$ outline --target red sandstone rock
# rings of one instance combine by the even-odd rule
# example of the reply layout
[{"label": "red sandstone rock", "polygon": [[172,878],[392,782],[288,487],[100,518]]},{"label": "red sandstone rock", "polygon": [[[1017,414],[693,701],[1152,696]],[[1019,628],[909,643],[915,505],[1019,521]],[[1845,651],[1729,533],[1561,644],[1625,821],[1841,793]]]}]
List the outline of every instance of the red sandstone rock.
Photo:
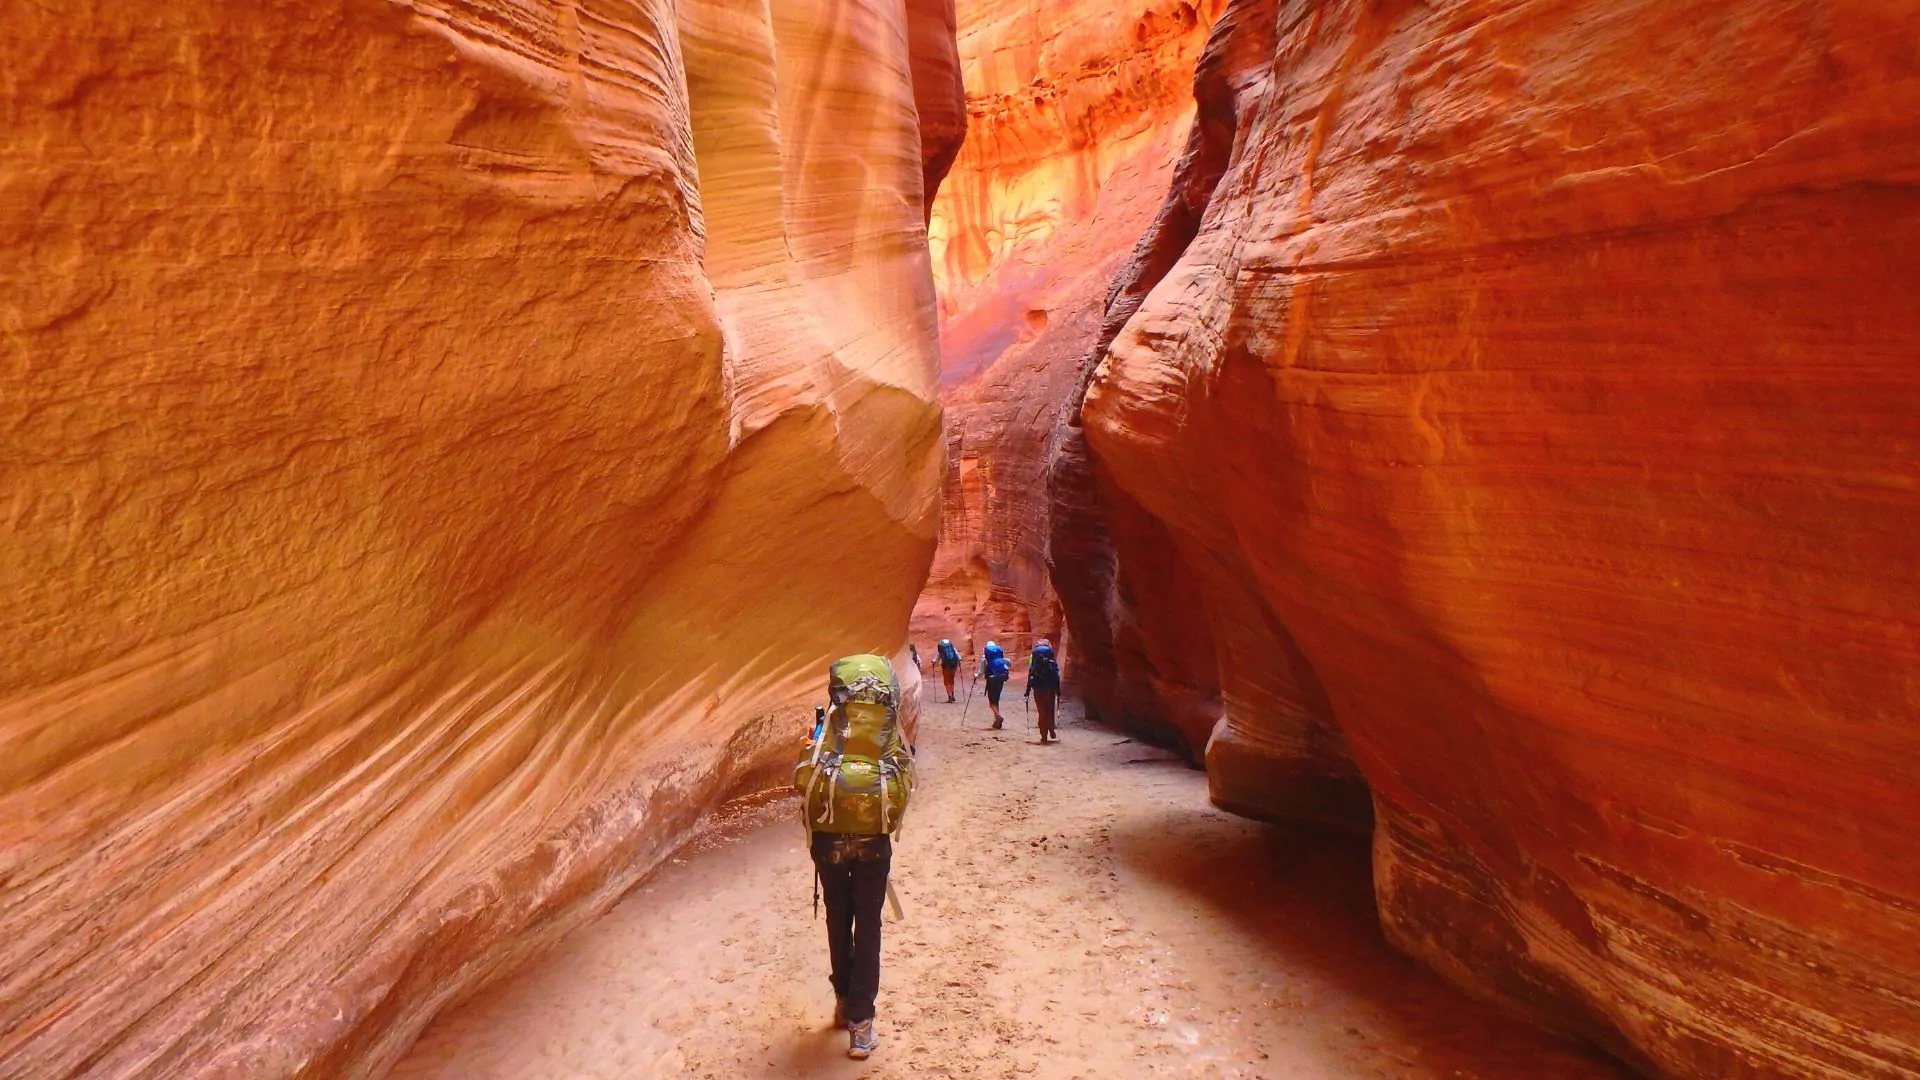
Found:
[{"label": "red sandstone rock", "polygon": [[[11,9],[0,137],[0,305],[8,381],[0,406],[0,489],[6,501],[0,624],[0,1076],[33,1077],[372,1076],[442,1007],[611,903],[703,808],[786,752],[832,655],[898,643],[932,543],[941,465],[921,156],[906,11],[893,2],[782,0],[766,6],[467,3],[260,5],[191,0],[157,5]],[[859,603],[846,602],[846,551],[863,551]]]},{"label": "red sandstone rock", "polygon": [[969,137],[934,208],[931,228],[942,295],[942,380],[950,461],[939,554],[914,619],[914,638],[924,644],[945,636],[972,652],[994,637],[1020,652],[1038,635],[1060,636],[1061,616],[1048,577],[1046,465],[1053,429],[1098,331],[1105,292],[1163,195],[1191,107],[1187,86],[1215,4],[1165,0],[1074,7],[1031,0],[975,0],[961,3],[961,61],[968,87]]},{"label": "red sandstone rock", "polygon": [[912,64],[912,75],[923,159],[925,213],[930,219],[940,186],[960,150],[966,134],[965,95],[957,46],[954,0],[905,0]]},{"label": "red sandstone rock", "polygon": [[[1116,666],[1107,683],[1155,689],[1147,708],[1191,738],[1195,708],[1132,664],[1142,637],[1212,655],[1223,717],[1208,754],[1217,800],[1262,812],[1346,817],[1355,766],[1373,792],[1378,903],[1393,941],[1467,988],[1598,1040],[1650,1073],[1689,1077],[1893,1078],[1920,1075],[1920,577],[1920,389],[1911,354],[1920,334],[1920,82],[1913,3],[1330,2],[1235,2],[1202,64],[1201,95],[1229,90],[1234,135],[1217,185],[1184,166],[1171,204],[1208,190],[1199,227],[1182,242],[1176,205],[1122,282],[1117,332],[1084,397],[1084,446],[1069,436],[1056,463],[1056,574],[1077,642],[1103,636]],[[1059,558],[1063,511],[1105,532],[1087,569]]]}]

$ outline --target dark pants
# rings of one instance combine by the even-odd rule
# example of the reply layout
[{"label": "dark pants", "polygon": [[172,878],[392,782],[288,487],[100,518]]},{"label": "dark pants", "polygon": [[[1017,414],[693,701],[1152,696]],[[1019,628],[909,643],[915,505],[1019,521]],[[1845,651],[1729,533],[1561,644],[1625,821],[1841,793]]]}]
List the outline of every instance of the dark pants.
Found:
[{"label": "dark pants", "polygon": [[815,832],[811,852],[819,876],[827,923],[832,983],[836,995],[844,1000],[844,1018],[851,1024],[873,1019],[879,983],[882,909],[884,905],[891,852],[891,837],[844,837]]},{"label": "dark pants", "polygon": [[946,693],[949,700],[953,699],[955,695],[955,680],[957,668],[942,666],[942,672]]},{"label": "dark pants", "polygon": [[1055,715],[1059,693],[1058,689],[1043,689],[1037,688],[1032,691],[1037,717],[1038,734],[1042,738],[1050,738],[1055,736]]},{"label": "dark pants", "polygon": [[1008,680],[1008,676],[989,676],[986,680],[986,692],[989,705],[997,711],[1001,698],[1002,691]]}]

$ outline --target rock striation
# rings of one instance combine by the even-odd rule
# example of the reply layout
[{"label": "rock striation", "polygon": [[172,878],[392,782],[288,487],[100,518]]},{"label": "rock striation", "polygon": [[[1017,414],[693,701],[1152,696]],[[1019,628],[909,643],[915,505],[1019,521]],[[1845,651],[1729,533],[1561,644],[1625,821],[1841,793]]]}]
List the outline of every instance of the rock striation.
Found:
[{"label": "rock striation", "polygon": [[1163,206],[1115,286],[1085,384],[1053,456],[1053,572],[1089,688],[1206,756],[1217,801],[1249,813],[1373,824],[1377,904],[1392,940],[1463,987],[1600,1042],[1652,1076],[1906,1079],[1920,1074],[1920,563],[1920,385],[1911,358],[1920,333],[1920,84],[1910,3],[1704,3],[1232,0],[1198,65],[1194,130]]},{"label": "rock striation", "polygon": [[914,637],[924,644],[945,636],[972,652],[994,636],[1018,650],[1040,635],[1059,636],[1063,622],[1045,564],[1048,535],[1047,456],[1060,411],[1098,332],[1105,293],[1165,191],[1193,107],[1187,86],[1219,0],[1135,0],[1119,5],[1026,0],[961,0],[959,18],[969,135],[934,206],[930,231],[941,298],[942,392],[948,424],[949,479],[934,572],[914,616]]},{"label": "rock striation", "polygon": [[[0,1075],[42,1078],[377,1076],[439,1008],[524,959],[617,898],[706,806],[778,765],[832,655],[898,645],[933,548],[943,464],[924,200],[958,139],[953,44],[924,0],[533,4],[506,0],[359,0],[291,6],[190,0],[162,5],[12,11],[0,129],[0,314],[7,392],[0,402],[0,643]],[[846,602],[847,551],[861,550],[859,603]],[[922,140],[917,110],[945,118]]]}]

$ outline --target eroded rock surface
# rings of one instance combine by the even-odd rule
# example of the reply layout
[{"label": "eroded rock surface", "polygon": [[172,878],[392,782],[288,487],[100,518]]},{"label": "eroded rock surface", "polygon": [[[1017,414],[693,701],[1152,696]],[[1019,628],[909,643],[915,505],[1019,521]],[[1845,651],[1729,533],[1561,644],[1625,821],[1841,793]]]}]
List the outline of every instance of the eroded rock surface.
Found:
[{"label": "eroded rock surface", "polygon": [[1062,615],[1045,566],[1048,536],[1047,453],[1059,412],[1072,395],[1076,373],[1096,340],[1106,290],[1163,196],[1191,112],[1190,77],[1218,1],[1138,0],[1120,5],[1039,3],[1035,0],[961,0],[959,48],[966,81],[969,136],[933,209],[931,230],[942,303],[942,386],[948,424],[949,481],[936,566],[913,621],[918,641],[949,637],[970,652],[997,635],[1009,648],[1023,649],[1034,635],[1059,635]]},{"label": "eroded rock surface", "polygon": [[[938,101],[940,39],[891,0],[642,3],[356,2],[289,6],[191,2],[10,11],[0,145],[0,313],[8,390],[0,405],[0,487],[6,503],[0,625],[0,1075],[28,1077],[367,1076],[389,1063],[434,1012],[607,905],[713,800],[776,761],[833,654],[898,645],[933,545],[942,462],[923,198],[946,142],[918,137],[915,100]],[[859,603],[846,603],[847,551],[860,550]]]},{"label": "eroded rock surface", "polygon": [[1055,575],[1078,649],[1105,659],[1097,687],[1208,757],[1216,801],[1251,812],[1364,822],[1371,789],[1377,899],[1391,938],[1462,986],[1598,1040],[1648,1073],[1692,1078],[1920,1076],[1920,577],[1920,382],[1911,361],[1920,332],[1920,85],[1911,4],[1328,2],[1234,0],[1199,66],[1200,119],[1166,205],[1119,282],[1081,411],[1054,458]]}]

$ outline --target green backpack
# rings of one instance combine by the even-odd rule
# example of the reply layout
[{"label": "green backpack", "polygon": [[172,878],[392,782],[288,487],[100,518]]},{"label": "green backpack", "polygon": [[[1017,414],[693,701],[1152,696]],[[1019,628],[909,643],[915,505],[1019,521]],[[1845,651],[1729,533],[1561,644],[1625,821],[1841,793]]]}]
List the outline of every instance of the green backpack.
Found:
[{"label": "green backpack", "polygon": [[809,831],[845,835],[883,835],[899,830],[913,786],[913,762],[903,737],[898,706],[899,686],[889,660],[875,654],[844,657],[832,664],[829,689],[832,708],[795,769],[794,786],[803,793],[803,811]]}]

